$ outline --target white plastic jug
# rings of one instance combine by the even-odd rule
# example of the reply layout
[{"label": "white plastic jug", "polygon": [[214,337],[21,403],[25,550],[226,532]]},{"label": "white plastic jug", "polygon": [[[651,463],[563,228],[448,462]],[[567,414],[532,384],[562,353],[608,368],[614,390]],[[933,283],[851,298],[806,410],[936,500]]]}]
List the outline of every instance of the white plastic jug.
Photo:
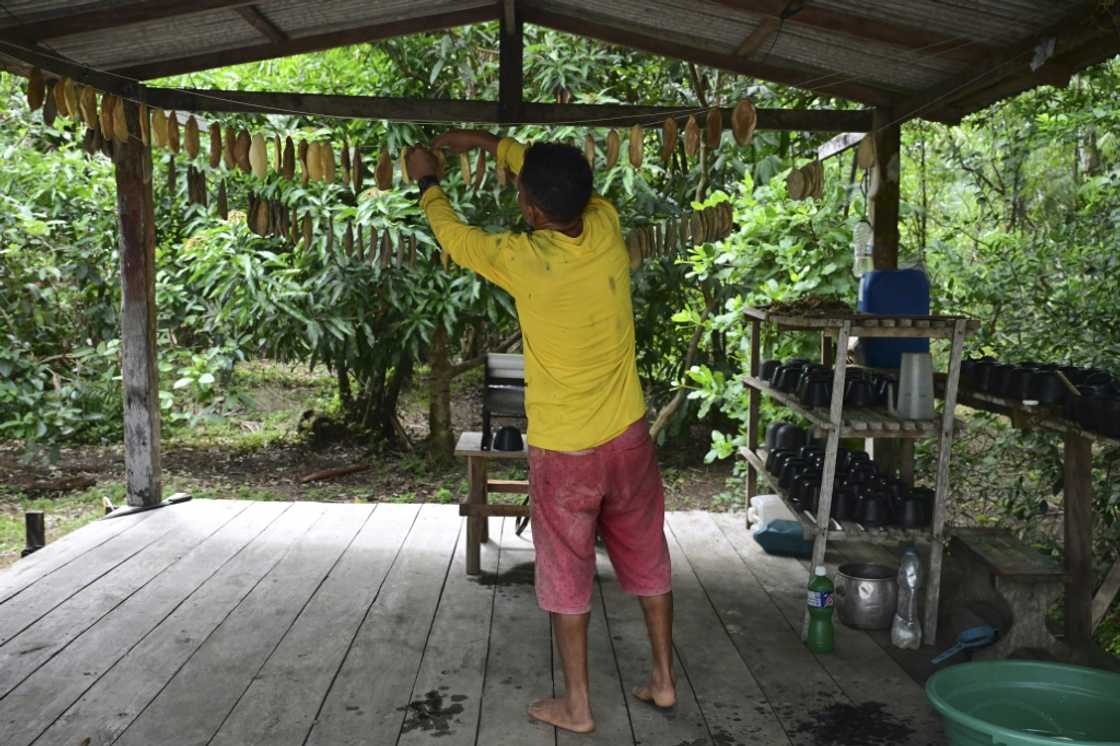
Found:
[{"label": "white plastic jug", "polygon": [[934,394],[932,360],[929,353],[905,352],[902,356],[896,410],[896,414],[903,419],[918,420],[928,420],[934,418]]}]

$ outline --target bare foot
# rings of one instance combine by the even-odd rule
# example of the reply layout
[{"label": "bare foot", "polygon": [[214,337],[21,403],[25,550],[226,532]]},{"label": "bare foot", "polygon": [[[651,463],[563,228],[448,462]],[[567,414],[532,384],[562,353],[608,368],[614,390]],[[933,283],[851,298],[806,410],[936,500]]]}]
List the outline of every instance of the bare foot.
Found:
[{"label": "bare foot", "polygon": [[595,727],[589,708],[584,712],[574,712],[568,701],[562,698],[550,698],[537,701],[530,705],[528,713],[531,718],[571,732],[580,733],[591,733]]},{"label": "bare foot", "polygon": [[633,690],[633,696],[641,701],[652,704],[659,708],[670,708],[675,706],[677,699],[675,683],[671,678],[666,684],[655,678],[651,678],[650,682],[647,686],[637,687]]}]

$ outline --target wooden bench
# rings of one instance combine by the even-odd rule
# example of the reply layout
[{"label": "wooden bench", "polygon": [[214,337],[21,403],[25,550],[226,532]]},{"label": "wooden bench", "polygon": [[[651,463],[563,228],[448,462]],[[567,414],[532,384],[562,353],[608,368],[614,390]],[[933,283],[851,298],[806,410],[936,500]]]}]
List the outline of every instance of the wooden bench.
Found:
[{"label": "wooden bench", "polygon": [[[1000,627],[1000,639],[994,646],[976,652],[974,659],[1000,659],[1026,649],[1054,653],[1063,646],[1051,634],[1046,623],[1048,611],[1062,594],[1066,574],[1058,563],[1029,547],[1004,528],[955,528],[949,550],[952,559],[950,572],[960,576],[951,580],[946,577],[942,587],[951,587],[948,604],[942,604],[949,615],[959,614],[968,609],[983,608],[995,613],[997,619],[990,618],[990,613],[984,614],[984,621]],[[969,626],[959,623],[945,628]]]},{"label": "wooden bench", "polygon": [[523,447],[520,451],[482,450],[482,432],[463,432],[455,448],[455,455],[465,458],[467,463],[469,488],[465,502],[460,504],[460,515],[467,517],[466,574],[475,575],[480,574],[480,545],[488,541],[488,517],[499,517],[506,516],[529,517],[529,505],[490,505],[487,500],[490,493],[528,494],[530,483],[526,480],[488,480],[489,462],[493,460],[510,459],[528,460],[527,448]]}]

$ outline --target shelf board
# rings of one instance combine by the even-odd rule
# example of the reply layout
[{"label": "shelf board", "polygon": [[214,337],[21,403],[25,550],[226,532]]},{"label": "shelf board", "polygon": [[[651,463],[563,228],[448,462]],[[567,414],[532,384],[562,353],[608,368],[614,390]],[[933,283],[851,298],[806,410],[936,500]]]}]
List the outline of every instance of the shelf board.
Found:
[{"label": "shelf board", "polygon": [[784,330],[819,331],[838,330],[845,323],[851,323],[850,334],[857,337],[903,337],[952,338],[956,321],[966,319],[965,336],[970,336],[979,330],[979,321],[962,316],[926,315],[878,315],[854,313],[843,315],[816,316],[807,314],[792,314],[772,313],[764,308],[750,308],[745,311],[748,317],[775,324]]},{"label": "shelf board", "polygon": [[[884,438],[915,438],[936,437],[940,434],[941,420],[940,414],[931,420],[905,420],[882,410],[845,408],[840,434],[845,437]],[[816,427],[822,430],[832,430],[829,411],[824,408],[811,408],[804,405],[793,395],[780,391],[761,379],[747,375],[743,378],[747,385],[758,390],[809,420]],[[958,429],[962,426],[958,420]]]},{"label": "shelf board", "polygon": [[[958,404],[972,408],[1012,417],[1016,422],[1027,421],[1043,429],[1062,434],[1071,433],[1103,444],[1120,445],[1120,439],[1084,429],[1080,424],[1067,419],[1056,412],[1058,408],[1043,406],[1026,407],[1019,400],[1000,397],[968,389],[962,386],[958,392]],[[941,399],[944,395],[944,374],[936,374],[935,379],[935,395]]]},{"label": "shelf board", "polygon": [[[830,518],[830,525],[827,535],[828,541],[862,541],[876,543],[895,544],[901,542],[928,542],[931,536],[930,529],[905,529],[891,526],[870,528],[853,521],[840,521]],[[785,491],[780,489],[777,483],[765,468],[767,453],[765,449],[759,448],[757,454],[746,447],[742,447],[739,452],[759,474],[770,489],[781,498],[788,509],[800,519],[803,535],[806,540],[811,540],[817,535],[819,528],[816,517],[808,511],[800,510],[794,505]]]}]

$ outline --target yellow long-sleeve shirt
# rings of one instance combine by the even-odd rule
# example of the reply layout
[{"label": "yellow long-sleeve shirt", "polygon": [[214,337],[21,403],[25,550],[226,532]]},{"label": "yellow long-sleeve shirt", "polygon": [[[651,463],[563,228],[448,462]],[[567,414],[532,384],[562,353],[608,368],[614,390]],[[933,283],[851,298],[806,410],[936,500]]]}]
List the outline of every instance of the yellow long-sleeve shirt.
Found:
[{"label": "yellow long-sleeve shirt", "polygon": [[[491,233],[462,223],[440,188],[431,187],[420,200],[439,243],[456,263],[473,270],[508,291],[515,301],[522,334],[526,373],[526,411],[529,423],[527,441],[531,446],[558,451],[579,451],[607,442],[645,415],[645,404],[636,368],[635,341],[628,257],[615,207],[595,194],[583,214],[583,232],[576,239],[554,230]],[[525,146],[507,137],[499,143],[497,165],[519,174],[523,162]]]}]

